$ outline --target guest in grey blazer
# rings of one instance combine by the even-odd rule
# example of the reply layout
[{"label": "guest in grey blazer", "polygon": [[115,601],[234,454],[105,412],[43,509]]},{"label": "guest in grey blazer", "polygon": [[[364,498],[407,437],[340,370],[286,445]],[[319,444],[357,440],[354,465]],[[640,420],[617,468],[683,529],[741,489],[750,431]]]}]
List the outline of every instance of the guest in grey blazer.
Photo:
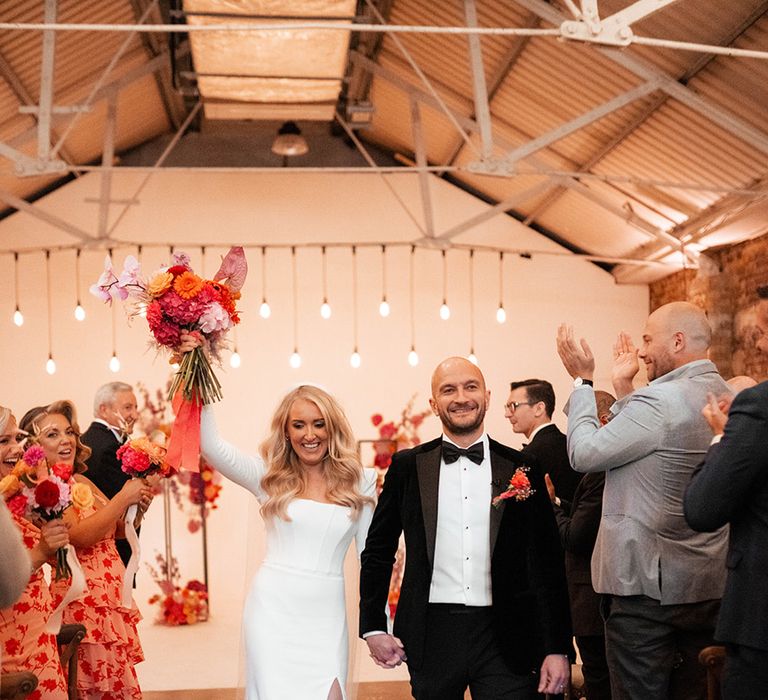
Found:
[{"label": "guest in grey blazer", "polygon": [[[705,698],[705,674],[696,659],[701,648],[712,643],[715,623],[724,586],[727,530],[724,526],[710,533],[694,533],[683,517],[683,493],[692,473],[705,454],[712,434],[700,411],[708,393],[728,394],[730,390],[707,355],[712,332],[703,310],[686,302],[673,302],[654,311],[647,320],[639,352],[627,335],[622,333],[615,347],[614,387],[620,398],[612,409],[613,419],[599,430],[592,387],[595,362],[586,340],[577,344],[571,327],[559,327],[557,349],[568,373],[575,378],[568,416],[568,447],[572,468],[582,472],[606,472],[602,517],[592,560],[592,579],[596,592],[604,594],[607,654],[614,700],[656,699],[697,700]],[[632,381],[639,368],[638,358],[644,362],[650,385],[632,391]]]},{"label": "guest in grey blazer", "polygon": [[[724,416],[714,395],[704,413],[717,436],[685,493],[685,517],[694,529],[708,531],[730,524],[727,582],[715,638],[726,645],[726,660],[722,687],[724,700],[764,700],[768,692],[768,530],[768,381],[739,393]],[[756,324],[756,348],[768,356],[768,286],[759,288]]]}]

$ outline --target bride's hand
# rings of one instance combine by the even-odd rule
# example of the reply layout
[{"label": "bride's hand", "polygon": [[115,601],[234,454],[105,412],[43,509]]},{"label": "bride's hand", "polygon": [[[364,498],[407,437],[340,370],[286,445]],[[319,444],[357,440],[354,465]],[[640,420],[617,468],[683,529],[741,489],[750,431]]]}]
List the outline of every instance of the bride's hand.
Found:
[{"label": "bride's hand", "polygon": [[179,353],[185,353],[194,350],[195,348],[203,346],[204,343],[202,335],[197,331],[191,331],[189,332],[182,332],[180,335],[180,341],[176,351]]}]

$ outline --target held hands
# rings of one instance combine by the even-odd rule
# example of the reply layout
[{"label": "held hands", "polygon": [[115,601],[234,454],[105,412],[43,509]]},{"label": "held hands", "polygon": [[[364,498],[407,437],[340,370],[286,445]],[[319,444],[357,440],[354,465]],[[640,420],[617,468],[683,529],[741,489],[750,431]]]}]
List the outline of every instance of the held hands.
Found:
[{"label": "held hands", "polygon": [[538,693],[555,694],[562,693],[568,686],[570,678],[570,662],[567,656],[556,654],[551,654],[546,656],[542,664],[538,689]]},{"label": "held hands", "polygon": [[575,339],[573,327],[562,324],[558,327],[557,342],[557,350],[565,368],[569,375],[574,378],[593,379],[595,364],[592,352],[586,340],[582,338],[578,344]]},{"label": "held hands", "polygon": [[718,398],[710,392],[707,395],[708,402],[702,410],[702,414],[707,421],[715,435],[722,435],[724,431],[728,418],[728,413],[733,400],[733,396],[728,395]]},{"label": "held hands", "polygon": [[388,669],[394,668],[400,665],[406,658],[402,642],[398,638],[388,634],[375,634],[367,637],[365,640],[368,645],[371,657],[378,666]]}]

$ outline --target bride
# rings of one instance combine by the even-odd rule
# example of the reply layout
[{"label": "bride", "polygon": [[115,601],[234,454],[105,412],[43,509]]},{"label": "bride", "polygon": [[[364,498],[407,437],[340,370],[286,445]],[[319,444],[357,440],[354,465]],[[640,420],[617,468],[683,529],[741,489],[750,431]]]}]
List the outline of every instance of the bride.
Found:
[{"label": "bride", "polygon": [[[274,413],[268,438],[262,443],[259,456],[246,454],[220,438],[211,407],[203,407],[201,425],[201,451],[205,459],[225,476],[252,492],[258,500],[267,526],[266,555],[252,583],[244,608],[244,629],[247,663],[246,700],[342,700],[347,697],[345,688],[348,654],[348,639],[343,572],[345,554],[354,537],[358,554],[362,551],[373,511],[376,481],[375,470],[362,468],[349,422],[335,399],[317,386],[302,385],[285,395]],[[183,335],[182,350],[189,350],[194,340]]]}]

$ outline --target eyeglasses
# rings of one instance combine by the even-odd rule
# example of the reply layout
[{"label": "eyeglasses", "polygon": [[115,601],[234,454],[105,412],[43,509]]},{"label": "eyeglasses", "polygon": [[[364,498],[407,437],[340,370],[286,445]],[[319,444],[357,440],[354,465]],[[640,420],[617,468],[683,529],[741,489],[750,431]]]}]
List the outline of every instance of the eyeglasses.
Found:
[{"label": "eyeglasses", "polygon": [[530,402],[532,401],[522,402],[512,401],[504,405],[505,410],[511,413],[515,412],[519,406],[524,405],[533,405],[539,402]]}]

